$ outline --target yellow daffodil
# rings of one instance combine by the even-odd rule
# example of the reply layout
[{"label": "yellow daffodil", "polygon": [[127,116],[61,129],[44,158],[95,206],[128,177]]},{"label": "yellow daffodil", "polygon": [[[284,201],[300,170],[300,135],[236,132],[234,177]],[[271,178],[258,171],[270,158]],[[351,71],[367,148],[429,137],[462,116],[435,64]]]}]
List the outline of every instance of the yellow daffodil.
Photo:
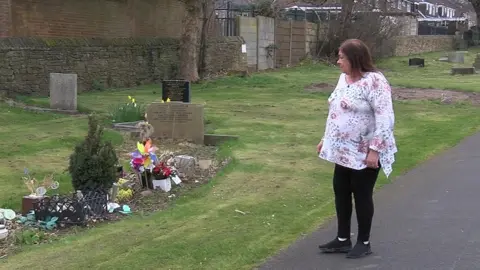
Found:
[{"label": "yellow daffodil", "polygon": [[135,103],[135,99],[133,99],[135,98],[131,99],[132,103]]},{"label": "yellow daffodil", "polygon": [[169,99],[168,97],[166,102],[170,102],[171,101],[170,98]]},{"label": "yellow daffodil", "polygon": [[127,97],[129,98],[127,99],[132,100],[132,97],[130,96]]},{"label": "yellow daffodil", "polygon": [[161,103],[165,103],[163,99],[162,98]]}]

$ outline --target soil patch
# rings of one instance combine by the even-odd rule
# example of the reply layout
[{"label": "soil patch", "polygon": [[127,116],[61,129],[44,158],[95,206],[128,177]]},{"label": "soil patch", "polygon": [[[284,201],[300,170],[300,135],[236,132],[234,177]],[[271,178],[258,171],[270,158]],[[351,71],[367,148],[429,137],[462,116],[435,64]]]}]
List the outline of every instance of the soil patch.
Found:
[{"label": "soil patch", "polygon": [[435,100],[447,104],[462,102],[466,102],[470,103],[474,105],[480,105],[480,94],[475,92],[464,92],[452,90],[429,89],[407,88],[392,88],[393,100]]},{"label": "soil patch", "polygon": [[[398,88],[394,87],[396,88],[392,88],[392,96],[394,100],[426,100],[439,101],[446,104],[451,104],[461,102],[465,102],[480,106],[480,93],[472,92],[466,92],[451,90],[431,89],[409,88]],[[317,92],[323,92],[328,93],[333,92],[334,86],[326,83],[315,83],[305,87],[305,91],[312,93]]]},{"label": "soil patch", "polygon": [[333,91],[335,87],[333,85],[326,83],[314,83],[310,85],[309,85],[304,88],[305,90],[305,91],[313,93],[318,92],[329,92]]}]

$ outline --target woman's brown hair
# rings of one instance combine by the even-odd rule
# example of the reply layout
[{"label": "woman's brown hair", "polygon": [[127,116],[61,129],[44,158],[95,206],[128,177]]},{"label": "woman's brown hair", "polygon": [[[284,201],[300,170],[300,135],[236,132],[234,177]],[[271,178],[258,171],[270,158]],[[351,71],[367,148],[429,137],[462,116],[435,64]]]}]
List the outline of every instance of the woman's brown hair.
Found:
[{"label": "woman's brown hair", "polygon": [[364,42],[358,39],[348,39],[342,43],[339,49],[346,57],[350,64],[352,72],[354,76],[361,76],[361,72],[373,72],[377,71],[373,63],[373,60],[369,49]]}]

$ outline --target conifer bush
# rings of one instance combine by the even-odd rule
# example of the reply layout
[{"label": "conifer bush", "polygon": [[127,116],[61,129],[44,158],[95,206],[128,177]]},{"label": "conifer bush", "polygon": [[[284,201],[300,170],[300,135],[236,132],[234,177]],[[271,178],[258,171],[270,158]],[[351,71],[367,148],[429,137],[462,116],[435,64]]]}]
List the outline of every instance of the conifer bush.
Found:
[{"label": "conifer bush", "polygon": [[75,190],[87,191],[96,190],[108,190],[116,180],[118,159],[113,146],[110,141],[102,141],[103,127],[99,124],[99,120],[94,116],[89,116],[88,123],[88,133],[84,140],[76,146],[70,157],[69,164],[69,169],[72,179],[72,183]]}]

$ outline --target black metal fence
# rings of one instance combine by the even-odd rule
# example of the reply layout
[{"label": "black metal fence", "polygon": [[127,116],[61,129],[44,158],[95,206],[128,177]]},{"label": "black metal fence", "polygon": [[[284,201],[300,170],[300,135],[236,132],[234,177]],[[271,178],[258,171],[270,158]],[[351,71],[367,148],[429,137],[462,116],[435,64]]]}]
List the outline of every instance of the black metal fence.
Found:
[{"label": "black metal fence", "polygon": [[232,2],[225,3],[225,7],[215,9],[215,26],[220,36],[238,36],[237,18],[238,16],[255,17],[255,12],[252,8],[237,6],[230,3]]}]

